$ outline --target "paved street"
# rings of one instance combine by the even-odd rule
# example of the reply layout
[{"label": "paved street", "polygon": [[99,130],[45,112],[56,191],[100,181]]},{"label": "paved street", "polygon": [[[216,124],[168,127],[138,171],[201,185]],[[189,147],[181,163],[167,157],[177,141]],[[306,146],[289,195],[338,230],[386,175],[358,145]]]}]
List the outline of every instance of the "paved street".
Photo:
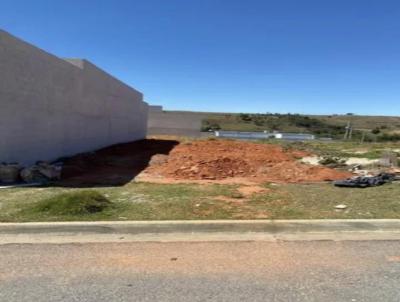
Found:
[{"label": "paved street", "polygon": [[81,301],[295,301],[400,301],[400,241],[370,241],[350,242],[316,241],[314,242],[277,242],[153,243],[100,243],[52,245],[52,244],[21,245],[13,244],[0,246],[0,302]]}]

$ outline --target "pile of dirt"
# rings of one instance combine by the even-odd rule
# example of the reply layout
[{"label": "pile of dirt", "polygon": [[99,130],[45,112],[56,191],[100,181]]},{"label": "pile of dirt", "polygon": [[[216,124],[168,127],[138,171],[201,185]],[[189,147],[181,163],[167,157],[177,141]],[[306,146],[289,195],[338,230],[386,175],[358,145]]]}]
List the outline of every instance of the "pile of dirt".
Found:
[{"label": "pile of dirt", "polygon": [[182,180],[219,180],[238,177],[241,178],[251,178],[257,181],[286,182],[313,182],[342,179],[351,176],[347,173],[324,167],[307,165],[298,161],[299,158],[310,155],[306,152],[297,150],[285,149],[277,145],[261,144],[249,142],[222,140],[202,140],[189,143],[182,143],[173,148],[167,157],[162,160],[154,160],[152,165],[146,169],[146,174],[151,175],[158,175],[167,178]]},{"label": "pile of dirt", "polygon": [[199,140],[188,143],[171,140],[149,139],[140,141],[115,145],[89,153],[81,154],[62,160],[64,163],[60,185],[65,186],[82,187],[123,185],[135,179],[145,181],[160,182],[211,181],[246,183],[273,182],[314,182],[347,178],[351,174],[324,167],[300,163],[297,159],[311,155],[303,151],[282,148],[281,146],[240,141],[220,140]]}]

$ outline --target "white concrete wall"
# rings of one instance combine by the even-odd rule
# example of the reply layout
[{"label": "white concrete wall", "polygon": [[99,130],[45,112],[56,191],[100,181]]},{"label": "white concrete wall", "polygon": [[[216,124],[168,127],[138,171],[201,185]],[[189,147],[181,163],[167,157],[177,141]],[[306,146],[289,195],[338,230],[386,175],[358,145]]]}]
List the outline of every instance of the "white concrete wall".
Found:
[{"label": "white concrete wall", "polygon": [[59,157],[93,150],[113,144],[141,139],[146,136],[148,106],[143,100],[142,94],[109,75],[86,60],[64,60],[47,53],[0,30],[0,161],[10,162],[15,161],[25,164],[31,164],[38,160],[53,160]]}]

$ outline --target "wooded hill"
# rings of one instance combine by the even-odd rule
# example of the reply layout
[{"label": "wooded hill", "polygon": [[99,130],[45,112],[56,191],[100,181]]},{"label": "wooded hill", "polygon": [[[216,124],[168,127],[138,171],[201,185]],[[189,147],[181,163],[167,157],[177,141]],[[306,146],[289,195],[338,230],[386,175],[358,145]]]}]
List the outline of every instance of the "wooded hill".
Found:
[{"label": "wooded hill", "polygon": [[244,131],[272,131],[312,133],[320,137],[343,138],[346,131],[346,126],[350,123],[353,129],[352,138],[356,140],[360,139],[364,136],[365,141],[383,141],[400,140],[400,117],[380,116],[361,116],[352,114],[342,115],[310,115],[288,114],[274,114],[270,113],[262,114],[250,114],[242,113],[238,114],[224,113],[211,113],[203,118],[202,127],[202,131],[217,130]]}]

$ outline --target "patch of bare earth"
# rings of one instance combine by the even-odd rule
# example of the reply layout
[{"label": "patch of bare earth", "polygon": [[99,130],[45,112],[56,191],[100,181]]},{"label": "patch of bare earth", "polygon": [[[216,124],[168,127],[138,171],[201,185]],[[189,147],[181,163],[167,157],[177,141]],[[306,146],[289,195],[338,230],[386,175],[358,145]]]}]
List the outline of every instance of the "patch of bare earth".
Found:
[{"label": "patch of bare earth", "polygon": [[297,158],[309,155],[305,152],[297,150],[286,150],[277,145],[261,144],[249,142],[224,140],[212,140],[208,141],[196,141],[180,144],[173,148],[168,155],[160,158],[156,154],[156,158],[151,160],[151,165],[142,173],[138,179],[144,181],[151,181],[167,183],[182,182],[244,183],[250,185],[265,182],[290,183],[313,182],[330,181],[349,177],[352,174],[320,166],[314,166],[298,162]]}]

